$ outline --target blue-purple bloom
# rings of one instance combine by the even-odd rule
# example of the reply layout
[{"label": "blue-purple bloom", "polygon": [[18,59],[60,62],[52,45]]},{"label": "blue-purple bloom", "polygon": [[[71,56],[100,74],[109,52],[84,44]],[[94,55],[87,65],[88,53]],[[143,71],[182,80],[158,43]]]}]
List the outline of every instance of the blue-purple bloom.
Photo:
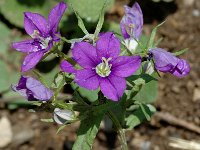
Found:
[{"label": "blue-purple bloom", "polygon": [[23,62],[21,70],[23,72],[27,71],[33,68],[41,59],[46,52],[52,48],[54,42],[58,42],[61,40],[55,35],[60,33],[57,30],[58,25],[67,7],[67,5],[63,2],[61,2],[53,8],[49,14],[48,19],[47,21],[42,15],[41,15],[37,13],[25,12],[24,15],[24,27],[26,31],[32,38],[31,40],[27,40],[19,42],[12,43],[12,47],[18,51],[25,53],[28,53]]},{"label": "blue-purple bloom", "polygon": [[180,59],[172,54],[173,53],[168,52],[163,49],[159,48],[153,48],[149,50],[149,53],[150,57],[153,57],[156,69],[162,72],[167,72],[173,74],[175,76],[179,77],[183,77],[189,74],[190,70],[190,66],[188,62],[186,60],[182,59]]},{"label": "blue-purple bloom", "polygon": [[125,12],[125,14],[122,19],[120,23],[121,30],[123,37],[124,37],[126,46],[131,50],[136,48],[137,44],[138,43],[134,40],[136,39],[137,41],[140,37],[142,32],[143,24],[143,14],[141,9],[138,3],[136,1],[132,7],[124,6]]},{"label": "blue-purple bloom", "polygon": [[109,99],[114,101],[118,101],[123,94],[126,88],[126,82],[125,78],[131,75],[136,72],[136,70],[140,67],[141,63],[141,56],[119,56],[120,52],[120,42],[111,31],[106,33],[100,34],[99,38],[94,46],[87,42],[79,42],[75,44],[72,50],[73,59],[83,68],[79,70],[72,69],[72,65],[65,61],[61,62],[61,69],[66,72],[75,73],[75,82],[80,86],[90,90],[95,90],[99,87],[103,94]]},{"label": "blue-purple bloom", "polygon": [[17,92],[21,95],[23,96],[30,101],[35,101],[37,100],[42,101],[46,101],[50,100],[53,95],[53,92],[42,84],[41,82],[31,77],[21,76],[21,77],[17,85],[12,85],[12,87],[13,91]]}]

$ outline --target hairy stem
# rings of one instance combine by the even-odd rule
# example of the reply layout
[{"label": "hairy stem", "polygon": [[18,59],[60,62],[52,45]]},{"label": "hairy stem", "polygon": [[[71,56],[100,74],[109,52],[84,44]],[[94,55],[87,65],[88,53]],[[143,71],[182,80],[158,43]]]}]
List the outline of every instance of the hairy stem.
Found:
[{"label": "hairy stem", "polygon": [[121,144],[121,149],[124,150],[128,150],[128,147],[125,134],[124,130],[122,128],[120,123],[114,114],[113,114],[110,110],[107,114],[112,121],[119,135],[119,139]]}]

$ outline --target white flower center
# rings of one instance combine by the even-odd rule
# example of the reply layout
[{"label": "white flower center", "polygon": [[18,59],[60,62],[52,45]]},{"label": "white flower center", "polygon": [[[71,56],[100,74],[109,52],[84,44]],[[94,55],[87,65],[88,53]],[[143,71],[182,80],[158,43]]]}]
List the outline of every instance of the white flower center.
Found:
[{"label": "white flower center", "polygon": [[103,57],[102,58],[102,63],[98,64],[95,69],[97,74],[102,77],[106,77],[110,75],[109,74],[111,73],[111,70],[112,64],[109,64],[109,62],[112,58],[105,59],[107,58]]},{"label": "white flower center", "polygon": [[38,38],[39,39],[41,44],[40,45],[42,49],[46,49],[48,47],[49,43],[52,39],[50,36],[46,38],[44,38],[39,35],[39,31],[35,30],[34,29],[34,33],[30,36],[33,38]]},{"label": "white flower center", "polygon": [[40,39],[41,40],[41,44],[39,45],[43,48],[41,49],[46,49],[48,47],[49,43],[52,39],[51,37],[48,37],[42,40]]}]

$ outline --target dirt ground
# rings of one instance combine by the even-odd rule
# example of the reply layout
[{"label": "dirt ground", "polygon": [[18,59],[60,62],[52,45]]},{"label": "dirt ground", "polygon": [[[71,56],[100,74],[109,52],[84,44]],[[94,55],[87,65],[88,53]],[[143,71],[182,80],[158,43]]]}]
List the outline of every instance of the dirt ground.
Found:
[{"label": "dirt ground", "polygon": [[[185,4],[181,1],[176,0],[176,3],[170,3],[165,6],[172,9],[159,8],[159,4],[154,5],[151,3],[148,5],[152,10],[150,15],[148,11],[144,11],[145,24],[144,31],[148,35],[153,27],[159,22],[166,19],[166,23],[161,27],[160,26],[157,37],[163,37],[163,40],[159,46],[168,50],[173,51],[188,48],[188,52],[180,57],[185,58],[190,62],[191,68],[191,72],[189,76],[181,79],[176,78],[168,74],[161,74],[162,78],[159,83],[159,95],[155,104],[156,107],[159,113],[161,112],[161,117],[159,115],[155,115],[150,122],[147,122],[135,128],[135,131],[127,131],[127,137],[129,148],[137,150],[174,150],[176,149],[169,146],[169,137],[175,137],[192,141],[200,141],[200,131],[191,131],[187,126],[189,123],[200,127],[200,53],[199,55],[200,47],[200,1],[196,0],[191,6]],[[68,126],[61,132],[57,134],[58,125],[50,123],[44,123],[39,120],[42,118],[47,118],[52,115],[50,113],[42,112],[33,113],[29,112],[25,109],[20,109],[10,112],[4,109],[2,104],[0,107],[0,114],[5,115],[10,119],[13,128],[13,132],[17,133],[23,130],[23,135],[27,138],[18,138],[18,140],[13,140],[12,144],[8,146],[5,150],[63,150],[70,150],[73,142],[76,138],[75,134],[78,124]],[[119,143],[117,140],[116,134],[112,132],[107,132],[100,130],[95,141],[93,149],[96,150],[119,149]],[[122,15],[123,4],[129,4],[128,0],[122,1],[118,0],[114,8],[108,14],[117,19]],[[167,113],[174,117],[178,123],[173,123],[167,120],[162,115]],[[186,126],[180,126],[181,121],[186,121]],[[147,4],[146,1],[140,5],[145,8]],[[162,15],[158,14],[159,12],[163,13]]]}]

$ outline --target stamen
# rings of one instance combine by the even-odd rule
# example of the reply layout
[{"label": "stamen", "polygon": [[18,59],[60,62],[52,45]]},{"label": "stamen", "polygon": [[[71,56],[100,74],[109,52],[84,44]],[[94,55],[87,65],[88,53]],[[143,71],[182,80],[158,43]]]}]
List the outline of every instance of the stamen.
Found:
[{"label": "stamen", "polygon": [[36,38],[40,40],[38,41],[42,44],[40,44],[41,49],[46,49],[48,47],[49,43],[52,39],[50,36],[46,38],[44,38],[39,35],[39,31],[38,30],[34,30],[34,33],[30,36],[35,39]]},{"label": "stamen", "polygon": [[103,57],[102,58],[102,63],[98,64],[95,69],[97,74],[102,77],[106,77],[110,75],[109,74],[111,73],[111,70],[112,64],[109,64],[109,62],[112,58],[105,59],[107,58]]}]

